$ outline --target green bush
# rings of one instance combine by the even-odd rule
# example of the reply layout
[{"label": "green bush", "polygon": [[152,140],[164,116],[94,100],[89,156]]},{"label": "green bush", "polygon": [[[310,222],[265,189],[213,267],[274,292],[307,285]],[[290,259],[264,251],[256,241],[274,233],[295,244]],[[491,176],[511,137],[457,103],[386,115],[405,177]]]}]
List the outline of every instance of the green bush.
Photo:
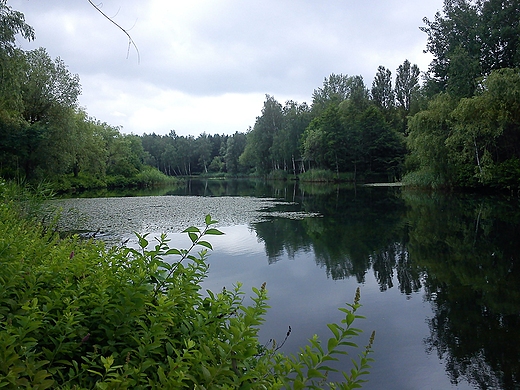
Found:
[{"label": "green bush", "polygon": [[[205,240],[205,236],[220,234],[210,216],[206,216],[204,229],[193,227],[184,230],[193,243],[190,249],[172,249],[164,234],[151,246],[147,235],[138,235],[139,249],[120,247],[107,248],[100,242],[82,240],[75,236],[62,240],[48,228],[20,218],[14,202],[3,195],[0,207],[0,388],[67,389],[214,389],[338,388],[349,389],[358,387],[369,366],[373,335],[351,371],[345,375],[345,383],[327,383],[328,364],[348,348],[357,346],[352,341],[361,331],[352,327],[354,320],[361,318],[356,312],[360,306],[358,289],[354,303],[340,309],[345,316],[340,324],[328,324],[332,334],[324,347],[315,336],[297,355],[285,356],[275,348],[259,345],[257,334],[268,306],[265,284],[259,288],[253,288],[252,305],[246,306],[240,285],[230,290],[202,293],[200,286],[208,271],[206,260],[211,244]],[[192,254],[193,248],[201,248],[197,255]]]},{"label": "green bush", "polygon": [[89,174],[85,174],[81,172],[76,176],[72,174],[60,175],[56,177],[53,181],[53,186],[56,191],[63,192],[73,190],[77,190],[81,191],[89,189],[97,189],[106,187],[106,183],[101,179]]},{"label": "green bush", "polygon": [[168,176],[163,173],[154,167],[148,166],[142,169],[136,176],[135,181],[137,186],[142,187],[151,187],[155,185],[164,184],[168,184],[173,183],[177,181],[177,179]]},{"label": "green bush", "polygon": [[333,182],[336,178],[336,174],[330,170],[320,169],[312,169],[302,173],[298,176],[300,181],[319,182]]},{"label": "green bush", "polygon": [[121,175],[107,175],[105,179],[107,188],[114,188],[127,187],[132,185],[133,184],[131,179],[125,176]]},{"label": "green bush", "polygon": [[271,180],[279,180],[286,181],[289,175],[287,171],[279,169],[271,171],[268,175],[267,178]]}]

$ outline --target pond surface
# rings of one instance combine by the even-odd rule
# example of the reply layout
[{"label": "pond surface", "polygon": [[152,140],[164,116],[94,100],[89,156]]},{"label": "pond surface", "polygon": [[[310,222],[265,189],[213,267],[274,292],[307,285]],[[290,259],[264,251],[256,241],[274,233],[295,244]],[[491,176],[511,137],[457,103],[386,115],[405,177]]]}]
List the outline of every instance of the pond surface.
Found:
[{"label": "pond surface", "polygon": [[[211,214],[225,235],[209,237],[214,249],[209,259],[210,271],[203,288],[217,291],[241,281],[245,292],[266,282],[271,306],[260,334],[260,341],[283,340],[290,325],[292,333],[283,348],[283,352],[294,353],[316,332],[325,340],[330,336],[326,324],[343,318],[337,308],[352,301],[357,287],[361,289],[361,314],[367,318],[355,324],[365,330],[357,344],[364,347],[372,330],[376,331],[372,370],[363,389],[520,389],[520,207],[518,198],[412,192],[401,188],[367,187],[347,187],[223,180],[219,181],[192,181],[183,186],[146,192],[96,193],[97,198],[61,199],[50,203],[63,209],[61,228],[96,235],[112,244],[134,239],[132,232],[168,233],[174,247],[187,247],[190,241],[179,232],[191,225],[201,226],[206,214]],[[348,356],[340,364],[349,370],[351,360]]]}]

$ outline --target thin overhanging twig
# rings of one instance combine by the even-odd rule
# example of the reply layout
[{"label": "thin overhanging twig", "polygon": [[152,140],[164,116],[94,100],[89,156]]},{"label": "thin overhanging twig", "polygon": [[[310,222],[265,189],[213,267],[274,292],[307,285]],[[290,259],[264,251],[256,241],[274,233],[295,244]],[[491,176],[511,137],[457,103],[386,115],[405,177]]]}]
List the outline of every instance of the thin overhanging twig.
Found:
[{"label": "thin overhanging twig", "polygon": [[140,63],[140,55],[139,50],[128,31],[122,27],[117,23],[110,17],[103,12],[96,4],[94,4],[92,0],[88,0],[88,1],[96,10],[113,24],[121,30],[128,38],[128,44],[127,57],[128,59],[130,48],[131,45],[135,48],[138,58],[138,63]]}]

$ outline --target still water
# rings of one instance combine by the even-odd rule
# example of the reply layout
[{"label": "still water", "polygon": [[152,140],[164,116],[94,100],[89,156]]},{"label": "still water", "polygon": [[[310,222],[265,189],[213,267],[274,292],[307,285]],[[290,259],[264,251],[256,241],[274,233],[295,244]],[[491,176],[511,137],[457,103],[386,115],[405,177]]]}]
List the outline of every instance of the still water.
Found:
[{"label": "still water", "polygon": [[[361,289],[361,314],[366,316],[355,325],[365,331],[357,343],[364,347],[372,330],[376,331],[372,370],[363,389],[520,389],[520,202],[518,197],[462,195],[417,192],[393,187],[351,187],[241,181],[192,181],[180,187],[141,192],[89,194],[90,198],[62,199],[51,202],[63,210],[62,228],[92,234],[114,244],[128,240],[132,246],[132,232],[168,233],[174,247],[188,247],[189,240],[178,232],[191,225],[201,226],[205,215],[210,213],[225,235],[210,238],[214,250],[209,258],[210,270],[203,288],[215,291],[242,282],[245,292],[266,282],[271,306],[260,334],[260,341],[283,340],[290,325],[292,332],[282,351],[294,354],[315,332],[325,340],[330,336],[326,323],[342,320],[337,308],[353,300],[357,286]],[[348,371],[350,360],[349,356],[340,363]]]}]

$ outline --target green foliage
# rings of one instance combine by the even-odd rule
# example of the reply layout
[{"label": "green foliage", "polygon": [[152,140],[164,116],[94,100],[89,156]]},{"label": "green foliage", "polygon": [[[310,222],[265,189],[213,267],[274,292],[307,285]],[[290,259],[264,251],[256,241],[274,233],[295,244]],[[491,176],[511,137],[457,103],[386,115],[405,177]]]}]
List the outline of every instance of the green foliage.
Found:
[{"label": "green foliage", "polygon": [[279,170],[275,170],[271,171],[267,177],[272,180],[287,180],[288,177],[288,173],[286,171],[278,169]]},{"label": "green foliage", "polygon": [[480,81],[478,93],[472,97],[459,100],[446,93],[439,95],[430,102],[428,109],[420,112],[410,119],[408,142],[411,153],[409,159],[415,167],[414,172],[410,173],[406,179],[408,184],[428,184],[432,187],[439,186],[517,188],[520,184],[520,179],[515,168],[515,161],[520,159],[520,115],[520,73],[513,69],[501,69],[492,73]]},{"label": "green foliage", "polygon": [[178,181],[173,178],[166,175],[154,167],[144,167],[136,176],[136,184],[140,187],[150,187],[155,185],[171,183]]},{"label": "green foliage", "polygon": [[409,113],[414,96],[417,92],[419,85],[419,69],[417,65],[413,65],[406,59],[403,64],[399,66],[397,70],[395,92],[396,99],[399,106],[403,109],[405,113]]},{"label": "green foliage", "polygon": [[24,38],[30,41],[35,39],[34,29],[26,23],[24,15],[20,12],[14,10],[6,4],[8,0],[0,0],[0,56],[11,55],[15,52],[16,35],[19,34]]},{"label": "green foliage", "polygon": [[392,87],[391,75],[391,71],[383,66],[379,66],[375,77],[372,84],[371,93],[372,98],[375,104],[380,108],[389,109],[393,107],[395,99],[394,91]]},{"label": "green foliage", "polygon": [[449,158],[449,152],[445,142],[449,135],[452,125],[450,119],[451,112],[456,104],[450,96],[446,94],[441,94],[431,101],[427,110],[422,111],[418,113],[409,120],[409,134],[407,139],[409,148],[411,152],[410,158],[416,160],[418,165],[418,173],[406,175],[404,179],[405,183],[410,184],[421,184],[426,182],[430,182],[432,187],[439,187],[449,185],[453,179],[453,168]]},{"label": "green foliage", "polygon": [[475,81],[478,77],[488,75],[491,71],[504,68],[514,68],[520,65],[518,32],[520,31],[520,9],[516,1],[489,0],[481,1],[461,0],[457,1],[445,0],[442,12],[437,13],[432,21],[427,18],[423,20],[426,26],[421,28],[428,36],[427,49],[434,57],[429,68],[429,72],[442,91],[447,91],[457,97],[471,97],[476,87]]},{"label": "green foliage", "polygon": [[[328,325],[332,333],[325,346],[315,337],[295,356],[283,356],[275,346],[260,346],[257,335],[268,307],[266,285],[254,289],[249,306],[239,285],[229,290],[202,293],[200,283],[207,276],[208,266],[206,259],[212,246],[205,237],[221,234],[210,216],[205,217],[204,228],[190,227],[185,230],[193,245],[187,249],[172,249],[165,234],[150,241],[148,234],[137,234],[138,248],[117,247],[107,248],[100,242],[82,240],[75,236],[63,239],[41,225],[19,217],[13,195],[5,190],[6,182],[0,185],[0,362],[0,388],[76,389],[245,388],[358,388],[368,372],[373,335],[351,371],[344,374],[345,383],[327,383],[327,373],[336,369],[328,365],[357,345],[352,341],[361,331],[352,326],[359,317],[359,289],[353,304],[340,309],[345,316],[341,323]],[[192,253],[196,247],[201,249],[196,255]]]},{"label": "green foliage", "polygon": [[335,181],[336,177],[335,173],[329,170],[323,169],[311,169],[307,171],[302,173],[298,177],[300,181],[315,182],[328,182]]}]

